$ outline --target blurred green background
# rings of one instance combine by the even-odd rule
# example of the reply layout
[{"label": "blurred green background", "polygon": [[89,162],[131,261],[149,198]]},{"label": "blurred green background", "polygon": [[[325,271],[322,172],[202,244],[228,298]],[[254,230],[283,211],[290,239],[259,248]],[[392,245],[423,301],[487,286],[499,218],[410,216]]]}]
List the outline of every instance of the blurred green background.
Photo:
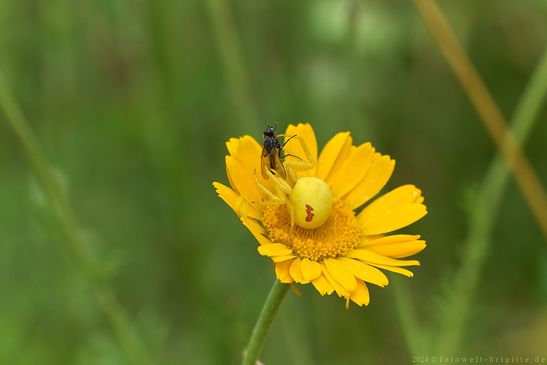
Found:
[{"label": "blurred green background", "polygon": [[[69,199],[77,217],[79,236],[98,259],[100,276],[111,285],[139,342],[134,346],[157,364],[237,364],[274,277],[269,260],[256,254],[256,242],[214,192],[211,181],[227,182],[224,161],[226,139],[246,134],[260,138],[265,125],[276,120],[281,130],[290,122],[312,122],[321,146],[339,130],[350,130],[356,142],[372,141],[376,148],[398,160],[396,169],[387,189],[411,182],[423,189],[430,214],[405,232],[422,234],[430,246],[418,256],[422,263],[411,280],[391,274],[388,288],[371,287],[370,306],[345,310],[343,301],[335,297],[321,297],[308,285],[300,298],[290,292],[281,307],[261,357],[265,364],[345,364],[410,363],[415,355],[437,355],[433,347],[417,354],[408,349],[397,307],[416,307],[416,338],[433,339],[446,319],[439,316],[451,290],[452,276],[462,267],[461,252],[481,183],[496,150],[416,10],[410,1],[352,0],[278,1],[225,0],[185,1],[123,0],[72,1],[4,0],[0,2],[0,67],[12,92],[36,134],[53,173]],[[81,274],[82,268],[69,249],[56,215],[35,177],[20,142],[0,112],[0,364],[134,364],[96,300],[92,276]],[[485,259],[458,354],[475,355],[547,356],[547,244],[512,178],[495,217],[491,246]],[[547,44],[547,2],[543,0],[444,0],[440,4],[508,120]],[[547,109],[543,107],[524,150],[542,182],[547,181]],[[394,286],[403,286],[409,297],[397,296]]]}]

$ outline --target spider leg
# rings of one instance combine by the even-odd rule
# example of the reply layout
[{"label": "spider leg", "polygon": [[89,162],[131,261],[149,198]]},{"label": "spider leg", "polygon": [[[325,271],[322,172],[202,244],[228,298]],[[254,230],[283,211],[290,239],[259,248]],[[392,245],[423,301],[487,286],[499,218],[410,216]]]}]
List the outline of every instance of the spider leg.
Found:
[{"label": "spider leg", "polygon": [[[284,161],[284,164],[287,170],[294,170],[292,174],[289,171],[289,175],[294,176],[294,171],[303,171],[308,170],[315,167],[316,162],[313,156],[310,152],[306,144],[303,139],[296,135],[295,134],[294,138],[299,141],[306,158],[306,160],[300,159],[300,161],[288,160],[290,161]],[[300,157],[294,156],[298,158]]]},{"label": "spider leg", "polygon": [[292,188],[290,186],[285,180],[281,178],[276,174],[274,174],[269,168],[266,172],[269,177],[272,178],[277,187],[282,191],[287,194],[289,194],[292,192]]},{"label": "spider leg", "polygon": [[254,175],[256,183],[260,190],[270,198],[273,203],[278,204],[283,204],[286,200],[283,195],[281,198],[273,193],[263,185],[260,182],[256,174],[256,170],[254,170]]},{"label": "spider leg", "polygon": [[292,230],[293,232],[295,222],[294,221],[294,208],[292,204],[289,199],[287,199],[286,204],[287,209],[289,213],[290,217],[291,231],[290,231],[292,235]]}]

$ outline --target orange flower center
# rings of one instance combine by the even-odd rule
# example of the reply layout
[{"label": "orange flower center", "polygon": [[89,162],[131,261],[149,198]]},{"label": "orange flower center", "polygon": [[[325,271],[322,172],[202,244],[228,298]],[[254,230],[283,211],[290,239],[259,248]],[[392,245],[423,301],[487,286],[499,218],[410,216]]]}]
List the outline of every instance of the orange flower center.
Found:
[{"label": "orange flower center", "polygon": [[294,254],[301,258],[306,258],[313,261],[320,261],[326,258],[342,256],[359,245],[360,241],[359,232],[359,228],[353,211],[344,205],[341,200],[335,199],[332,206],[332,210],[329,217],[325,223],[319,227],[314,229],[306,229],[295,225],[291,230],[290,215],[285,205],[270,205],[266,207],[263,213],[263,224],[270,240],[275,243],[282,243],[293,250]]}]

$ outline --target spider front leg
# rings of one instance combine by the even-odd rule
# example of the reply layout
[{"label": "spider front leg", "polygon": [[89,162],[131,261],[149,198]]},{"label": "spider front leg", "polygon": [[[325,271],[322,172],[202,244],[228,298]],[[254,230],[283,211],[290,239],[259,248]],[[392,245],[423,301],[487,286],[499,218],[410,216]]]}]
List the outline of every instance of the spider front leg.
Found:
[{"label": "spider front leg", "polygon": [[299,158],[299,160],[285,160],[283,163],[291,179],[296,182],[298,178],[295,172],[301,171],[305,171],[315,167],[316,162],[314,156],[310,153],[308,148],[304,140],[298,136],[294,135],[289,138],[284,144],[284,145],[292,139],[297,139],[305,155],[305,160],[298,156],[290,155],[291,156]]},{"label": "spider front leg", "polygon": [[273,203],[282,204],[286,202],[286,195],[289,195],[291,193],[292,189],[288,183],[276,174],[272,173],[272,171],[268,169],[266,173],[270,179],[271,178],[275,184],[276,190],[276,194],[273,193],[260,182],[256,173],[256,169],[254,172],[254,175],[256,183],[260,190],[264,193],[271,199]]},{"label": "spider front leg", "polygon": [[294,209],[288,197],[292,191],[292,189],[287,182],[273,173],[268,169],[266,173],[269,177],[274,181],[276,190],[276,194],[272,193],[268,188],[261,184],[257,177],[256,170],[254,171],[254,175],[256,183],[260,190],[270,198],[272,203],[276,205],[280,205],[285,204],[289,213],[291,221],[291,231],[294,226]]},{"label": "spider front leg", "polygon": [[[260,190],[269,198],[270,198],[272,203],[277,204],[281,204],[285,203],[286,199],[282,189],[280,188],[281,184],[278,183],[277,177],[268,170],[266,173],[271,177],[273,177],[273,181],[275,182],[276,186],[276,194],[273,193],[260,182],[256,173],[256,170],[254,170],[254,175],[255,181]],[[284,185],[283,188],[287,188]]]}]

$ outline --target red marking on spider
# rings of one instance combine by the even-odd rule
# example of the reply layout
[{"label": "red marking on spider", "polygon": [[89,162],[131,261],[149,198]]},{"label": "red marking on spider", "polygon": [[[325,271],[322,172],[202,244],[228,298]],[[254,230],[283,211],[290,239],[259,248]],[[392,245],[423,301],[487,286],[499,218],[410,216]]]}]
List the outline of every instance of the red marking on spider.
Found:
[{"label": "red marking on spider", "polygon": [[306,213],[307,215],[305,219],[307,222],[311,222],[314,216],[313,210],[315,209],[311,206],[307,204],[306,205]]}]

